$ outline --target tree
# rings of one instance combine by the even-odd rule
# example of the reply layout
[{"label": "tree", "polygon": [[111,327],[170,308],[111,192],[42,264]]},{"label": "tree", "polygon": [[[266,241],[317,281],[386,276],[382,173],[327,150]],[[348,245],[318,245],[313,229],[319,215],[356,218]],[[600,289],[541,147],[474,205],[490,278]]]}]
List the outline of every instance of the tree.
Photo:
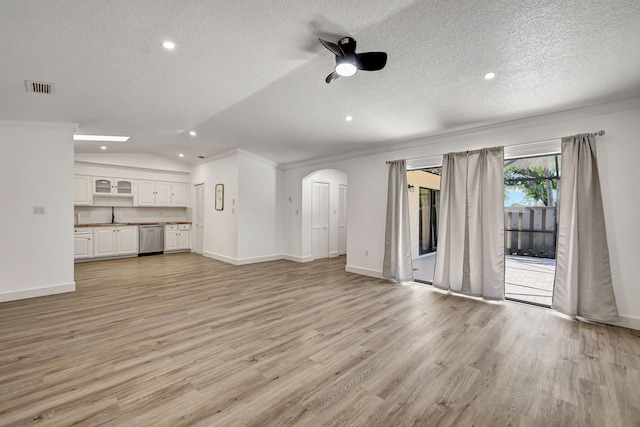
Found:
[{"label": "tree", "polygon": [[533,159],[521,159],[513,161],[505,166],[504,176],[506,185],[518,188],[526,193],[525,199],[535,203],[540,202],[545,206],[556,206],[555,193],[557,189],[557,156],[547,156]]}]

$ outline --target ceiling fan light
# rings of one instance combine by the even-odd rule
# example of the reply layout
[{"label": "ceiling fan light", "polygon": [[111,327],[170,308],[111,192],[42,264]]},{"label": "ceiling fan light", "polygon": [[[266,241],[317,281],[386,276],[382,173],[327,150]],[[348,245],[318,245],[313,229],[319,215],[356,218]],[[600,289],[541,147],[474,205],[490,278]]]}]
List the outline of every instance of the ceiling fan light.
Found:
[{"label": "ceiling fan light", "polygon": [[353,64],[349,62],[341,62],[336,65],[335,70],[336,73],[341,76],[347,77],[355,75],[357,71],[357,67]]}]

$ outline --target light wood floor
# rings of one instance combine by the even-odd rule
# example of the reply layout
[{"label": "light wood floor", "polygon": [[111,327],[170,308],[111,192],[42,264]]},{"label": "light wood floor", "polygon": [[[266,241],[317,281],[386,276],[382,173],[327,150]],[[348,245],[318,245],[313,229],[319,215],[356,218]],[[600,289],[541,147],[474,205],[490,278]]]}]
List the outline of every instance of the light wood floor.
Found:
[{"label": "light wood floor", "polygon": [[128,426],[324,426],[640,426],[640,336],[632,330],[577,322],[554,315],[552,311],[510,303],[490,303],[439,293],[424,285],[390,283],[344,272],[344,258],[301,264],[283,261],[236,267],[189,253],[76,264],[77,293],[0,304],[0,426],[44,426],[99,425]]}]

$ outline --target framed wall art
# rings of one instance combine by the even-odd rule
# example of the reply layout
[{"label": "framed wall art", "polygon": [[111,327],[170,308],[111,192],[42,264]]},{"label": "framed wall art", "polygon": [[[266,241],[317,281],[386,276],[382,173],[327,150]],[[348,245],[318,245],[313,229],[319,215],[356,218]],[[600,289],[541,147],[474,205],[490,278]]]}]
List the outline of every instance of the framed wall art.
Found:
[{"label": "framed wall art", "polygon": [[215,187],[215,210],[220,211],[222,211],[224,207],[224,185],[222,184],[216,184]]}]

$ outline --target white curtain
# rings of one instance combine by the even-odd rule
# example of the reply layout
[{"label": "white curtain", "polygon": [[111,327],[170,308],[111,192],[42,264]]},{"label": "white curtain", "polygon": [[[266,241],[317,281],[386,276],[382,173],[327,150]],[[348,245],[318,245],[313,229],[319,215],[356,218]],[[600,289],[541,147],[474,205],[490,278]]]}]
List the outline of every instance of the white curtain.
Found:
[{"label": "white curtain", "polygon": [[410,281],[414,279],[413,272],[411,248],[410,223],[408,199],[408,186],[405,160],[389,161],[389,168],[385,246],[383,270],[383,276],[390,279],[400,281]]},{"label": "white curtain", "polygon": [[495,147],[470,152],[452,153],[444,155],[440,193],[440,203],[437,252],[433,285],[440,288],[473,296],[479,296],[489,299],[504,299],[505,280],[504,271],[504,164],[503,147]]},{"label": "white curtain", "polygon": [[562,139],[562,176],[560,181],[558,203],[558,232],[556,268],[552,308],[571,316],[579,316],[598,321],[619,321],[611,278],[608,248],[596,155],[596,141],[593,135],[577,135]]}]

